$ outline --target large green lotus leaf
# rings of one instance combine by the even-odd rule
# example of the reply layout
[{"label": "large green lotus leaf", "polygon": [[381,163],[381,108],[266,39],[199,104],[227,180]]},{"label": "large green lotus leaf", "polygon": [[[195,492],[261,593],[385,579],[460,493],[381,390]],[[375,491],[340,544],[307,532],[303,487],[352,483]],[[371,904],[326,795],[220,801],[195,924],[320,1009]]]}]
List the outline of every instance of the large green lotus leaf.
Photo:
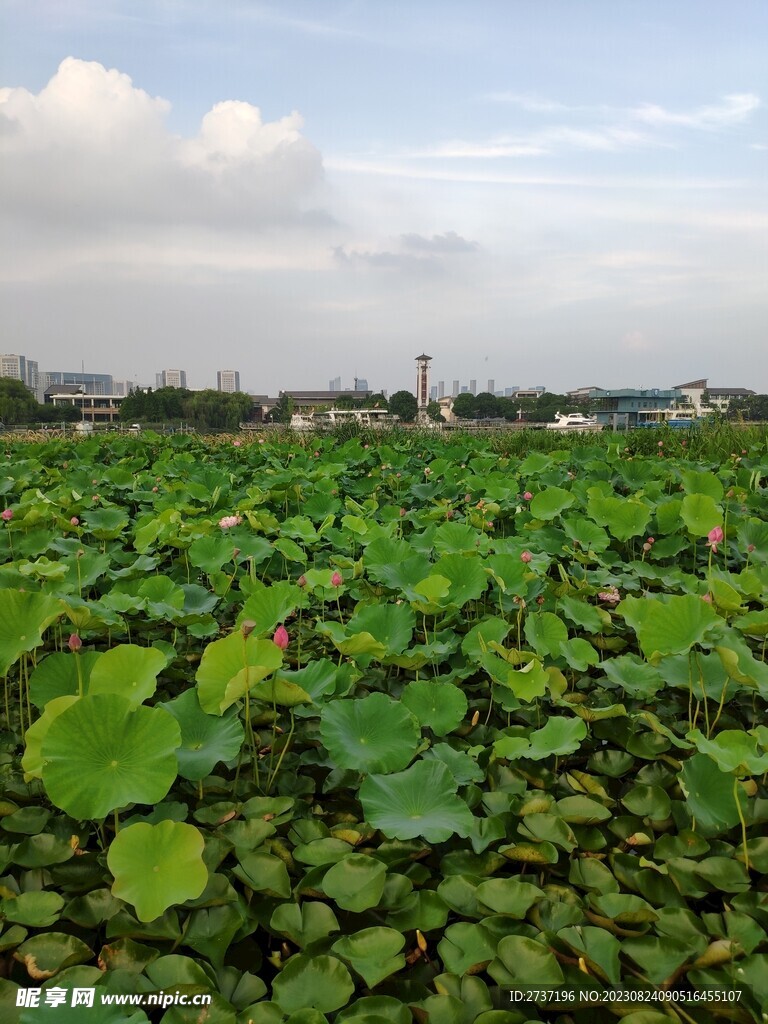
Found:
[{"label": "large green lotus leaf", "polygon": [[123,828],[112,841],[107,856],[107,864],[115,879],[112,888],[113,895],[133,905],[139,921],[151,921],[163,914],[168,907],[199,897],[208,882],[208,871],[203,860],[204,840],[197,828],[185,823],[166,820],[154,825],[141,822]]},{"label": "large green lotus leaf", "polygon": [[508,688],[516,699],[528,702],[544,694],[550,682],[550,677],[539,660],[534,658],[521,669],[516,669],[513,665],[494,654],[486,654],[481,657],[481,664],[491,677],[493,681]]},{"label": "large green lotus leaf", "polygon": [[686,738],[695,743],[700,752],[712,758],[722,772],[735,772],[738,776],[757,775],[768,771],[768,754],[758,752],[758,741],[756,737],[740,730],[725,730],[716,735],[712,740],[706,738],[698,728],[687,732]]},{"label": "large green lotus leaf", "polygon": [[446,971],[459,976],[476,974],[485,968],[495,956],[497,943],[492,935],[482,924],[459,922],[451,925],[446,929],[437,949]]},{"label": "large green lotus leaf", "polygon": [[196,539],[190,546],[188,550],[188,556],[191,564],[209,574],[215,573],[221,570],[224,564],[233,560],[233,552],[236,545],[228,533],[220,536],[209,536]]},{"label": "large green lotus leaf", "polygon": [[331,907],[325,903],[317,901],[299,903],[283,903],[276,908],[270,921],[270,929],[287,937],[300,948],[340,930],[338,921]]},{"label": "large green lotus leaf", "polygon": [[756,517],[752,517],[739,524],[736,534],[741,551],[747,551],[750,546],[754,549],[749,553],[752,561],[763,563],[768,561],[768,522],[764,522]]},{"label": "large green lotus leaf", "polygon": [[587,506],[588,515],[600,525],[607,527],[612,536],[623,541],[643,534],[652,514],[652,509],[637,498],[619,498],[595,493],[596,489],[592,488]]},{"label": "large green lotus leaf", "polygon": [[297,954],[289,960],[273,982],[273,999],[286,1014],[312,1008],[324,1013],[332,1012],[346,1005],[353,993],[355,987],[348,970],[340,960],[330,955],[311,956],[303,954]]},{"label": "large green lotus leaf", "polygon": [[495,642],[501,644],[509,632],[510,624],[498,617],[488,617],[470,629],[462,641],[461,650],[470,659],[478,661],[482,655],[488,651],[490,642]]},{"label": "large green lotus leaf", "polygon": [[709,495],[715,502],[722,500],[724,493],[724,488],[722,483],[714,473],[690,469],[681,473],[681,479],[686,493],[690,495]]},{"label": "large green lotus leaf", "polygon": [[385,978],[405,967],[405,957],[400,953],[405,943],[405,937],[399,932],[387,927],[371,927],[343,937],[335,942],[331,948],[332,952],[347,962],[363,979],[369,989],[374,987]]},{"label": "large green lotus leaf", "polygon": [[387,867],[379,860],[363,854],[351,854],[334,864],[325,874],[322,884],[323,891],[342,909],[357,913],[379,905],[384,888]]},{"label": "large green lotus leaf", "polygon": [[530,505],[531,513],[536,519],[545,520],[551,520],[558,516],[561,512],[573,505],[576,499],[574,494],[556,486],[550,486],[545,489],[536,493]]},{"label": "large green lotus leaf", "polygon": [[179,774],[188,780],[197,781],[206,777],[218,762],[227,762],[236,757],[244,740],[244,729],[238,717],[231,711],[221,717],[207,714],[201,709],[196,690],[190,688],[173,700],[159,705],[176,718],[181,730],[181,744],[177,751]]},{"label": "large green lotus leaf", "polygon": [[347,624],[347,631],[353,634],[364,632],[370,635],[383,646],[386,655],[399,655],[407,648],[411,641],[416,619],[413,610],[407,604],[382,603],[362,607],[358,609]]},{"label": "large green lotus leaf", "polygon": [[544,891],[529,882],[521,881],[518,877],[493,878],[482,883],[477,887],[476,896],[480,902],[495,912],[519,919],[523,919],[531,907],[539,900],[545,898]]},{"label": "large green lotus leaf", "polygon": [[434,549],[439,555],[452,554],[463,554],[474,549],[478,540],[481,536],[480,532],[467,524],[447,522],[439,526],[435,532],[433,543]]},{"label": "large green lotus leaf", "polygon": [[79,699],[76,694],[52,698],[48,702],[42,715],[27,730],[24,737],[25,750],[22,759],[22,765],[25,775],[25,782],[33,778],[42,778],[43,760],[41,753],[42,744],[54,720]]},{"label": "large green lotus leaf", "polygon": [[6,675],[9,669],[23,653],[31,651],[42,644],[42,633],[65,613],[66,607],[62,601],[47,594],[8,589],[1,589],[0,594],[0,676]]},{"label": "large green lotus leaf", "polygon": [[571,540],[585,551],[600,553],[606,550],[610,544],[610,538],[604,529],[586,518],[563,517],[562,523],[565,533]]},{"label": "large green lotus leaf", "polygon": [[523,757],[538,760],[551,756],[564,756],[576,751],[587,734],[587,728],[583,720],[578,718],[551,717],[541,729],[535,731],[527,738],[519,736],[503,736],[493,744],[496,756],[511,760]]},{"label": "large green lotus leaf", "polygon": [[30,676],[30,701],[40,709],[44,708],[50,700],[64,695],[78,695],[78,658],[83,685],[83,692],[87,693],[91,671],[102,654],[95,651],[82,651],[76,656],[70,653],[56,652],[42,659]]},{"label": "large green lotus leaf", "polygon": [[457,796],[457,785],[449,769],[439,760],[417,762],[405,771],[388,776],[372,775],[365,779],[359,790],[359,795],[367,821],[389,838],[405,840],[420,836],[432,843],[443,842],[455,833],[466,838],[472,827],[472,815],[466,804]]},{"label": "large green lotus leaf", "polygon": [[468,703],[465,694],[458,687],[451,683],[419,680],[407,684],[401,696],[401,701],[416,717],[422,727],[430,728],[438,736],[443,736],[455,729],[467,714]]},{"label": "large green lotus leaf", "polygon": [[672,596],[663,602],[657,599],[628,597],[621,602],[619,611],[637,635],[640,646],[645,656],[650,660],[655,653],[662,655],[687,653],[695,643],[701,643],[712,628],[720,625],[722,621],[711,605],[692,594],[681,596]]},{"label": "large green lotus leaf", "polygon": [[99,540],[112,540],[118,537],[129,522],[129,517],[123,509],[114,507],[90,509],[85,514],[83,527]]},{"label": "large green lotus leaf", "polygon": [[581,925],[577,927],[566,927],[558,931],[557,938],[567,944],[574,953],[584,958],[588,966],[602,975],[603,979],[614,985],[619,985],[621,974],[619,955],[623,946],[614,935],[602,928]]},{"label": "large green lotus leaf", "polygon": [[563,973],[554,955],[547,946],[531,938],[517,935],[509,935],[499,941],[496,957],[487,968],[488,974],[500,985],[506,987],[521,985],[536,986],[534,985],[553,986],[563,985],[564,980]]},{"label": "large green lotus leaf", "polygon": [[707,494],[696,493],[687,495],[682,499],[681,516],[689,532],[695,536],[700,537],[706,536],[712,529],[723,524],[723,512],[712,497]]},{"label": "large green lotus leaf", "polygon": [[256,624],[253,632],[257,636],[262,636],[273,631],[276,625],[285,621],[288,617],[303,601],[302,588],[285,580],[281,580],[261,589],[256,590],[250,594],[237,619],[238,627],[243,622],[249,620]]},{"label": "large green lotus leaf", "polygon": [[529,567],[519,556],[506,553],[500,553],[489,556],[485,561],[485,568],[502,592],[524,597],[527,593],[529,585],[529,581],[532,577]]},{"label": "large green lotus leaf", "polygon": [[315,627],[316,632],[329,638],[340,653],[348,657],[365,656],[381,659],[386,655],[386,646],[368,632],[361,630],[351,635],[340,622],[327,621],[317,623]]},{"label": "large green lotus leaf", "polygon": [[275,678],[296,684],[309,696],[313,703],[320,703],[324,697],[342,697],[350,690],[360,673],[350,662],[340,666],[326,657],[310,662],[301,669],[293,671],[280,670]]},{"label": "large green lotus leaf", "polygon": [[323,708],[321,718],[321,735],[325,746],[337,767],[367,773],[397,771],[407,765],[415,755],[421,736],[417,721],[406,706],[381,693],[373,693],[363,698],[330,702]]},{"label": "large green lotus leaf", "polygon": [[336,1024],[412,1024],[413,1018],[407,1005],[396,998],[391,996],[369,996],[360,998],[339,1013],[335,1018]]},{"label": "large green lotus leaf", "polygon": [[602,661],[601,667],[605,674],[611,682],[623,688],[629,696],[645,699],[651,698],[665,686],[665,680],[660,671],[635,655],[630,654]]},{"label": "large green lotus leaf", "polygon": [[282,650],[272,640],[258,639],[253,633],[246,638],[239,629],[226,637],[208,644],[204,651],[196,676],[198,695],[201,707],[206,713],[221,715],[257,683],[280,667],[283,660]]},{"label": "large green lotus leaf", "polygon": [[705,836],[715,836],[736,826],[739,820],[737,797],[745,810],[747,801],[746,795],[740,786],[734,790],[733,780],[716,765],[711,757],[703,753],[697,753],[685,761],[679,776],[679,781],[685,795],[687,808],[695,822],[697,830]]},{"label": "large green lotus leaf", "polygon": [[126,698],[111,694],[85,696],[65,710],[52,723],[42,743],[43,781],[51,801],[76,819],[103,818],[113,809],[132,803],[156,804],[167,794],[177,774],[176,750],[181,742],[180,728],[174,718],[162,709],[140,706],[134,709]]},{"label": "large green lotus leaf", "polygon": [[301,687],[297,684],[280,677],[276,677],[261,681],[251,688],[250,693],[253,699],[258,700],[282,707],[292,708],[304,704],[313,703],[310,695]]},{"label": "large green lotus leaf", "polygon": [[91,695],[113,693],[127,698],[133,706],[138,706],[154,694],[157,683],[157,676],[166,666],[166,659],[162,652],[153,647],[146,648],[131,644],[121,644],[104,652],[92,669],[88,691]]},{"label": "large green lotus leaf", "polygon": [[600,633],[606,625],[610,625],[610,616],[602,609],[597,608],[589,604],[584,600],[580,600],[576,597],[565,595],[559,599],[559,606],[565,616],[578,626],[591,633]]},{"label": "large green lotus leaf", "polygon": [[538,654],[543,657],[547,655],[557,656],[561,646],[568,638],[567,627],[560,617],[550,612],[539,612],[526,618],[524,632],[527,640]]},{"label": "large green lotus leaf", "polygon": [[[485,773],[474,758],[467,752],[455,749],[447,743],[438,743],[429,748],[423,755],[425,759],[435,758],[446,764],[459,786],[465,785],[471,782],[481,782],[485,777]],[[476,748],[480,750],[484,748]]]},{"label": "large green lotus leaf", "polygon": [[57,893],[42,891],[37,892],[23,892],[14,898],[0,899],[0,916],[8,921],[39,928],[47,928],[54,924],[59,918],[64,905],[64,899]]},{"label": "large green lotus leaf", "polygon": [[450,584],[448,604],[461,607],[469,601],[479,599],[488,586],[488,577],[483,568],[483,562],[475,553],[470,555],[452,554],[442,556],[434,566],[434,572],[439,576],[446,578]]}]

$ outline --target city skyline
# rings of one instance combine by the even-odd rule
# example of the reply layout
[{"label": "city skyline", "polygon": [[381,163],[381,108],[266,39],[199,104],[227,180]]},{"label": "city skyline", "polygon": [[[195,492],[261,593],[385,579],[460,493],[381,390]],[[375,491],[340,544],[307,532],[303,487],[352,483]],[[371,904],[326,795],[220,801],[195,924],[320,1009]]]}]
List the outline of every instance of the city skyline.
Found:
[{"label": "city skyline", "polygon": [[585,385],[663,386],[695,374],[768,392],[765,187],[768,9],[761,2],[622,5],[511,5],[495,0],[472,10],[455,0],[379,6],[370,0],[219,5],[210,0],[67,5],[11,0],[0,14],[0,27],[16,44],[4,54],[0,84],[0,155],[4,166],[1,228],[7,241],[0,272],[5,347],[47,366],[85,363],[120,379],[151,383],[160,366],[185,366],[191,384],[214,387],[221,362],[238,367],[243,391],[270,394],[364,373],[377,391],[413,390],[413,354],[433,352],[432,380],[545,382],[552,392]]}]

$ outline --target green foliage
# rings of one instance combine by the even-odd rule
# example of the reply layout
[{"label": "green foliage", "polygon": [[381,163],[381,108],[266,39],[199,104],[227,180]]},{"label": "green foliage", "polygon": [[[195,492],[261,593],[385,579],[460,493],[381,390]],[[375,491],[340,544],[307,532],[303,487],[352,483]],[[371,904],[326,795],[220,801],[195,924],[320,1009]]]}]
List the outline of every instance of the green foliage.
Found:
[{"label": "green foliage", "polygon": [[[22,442],[9,435],[0,484],[8,511],[0,531],[0,661],[5,732],[0,805],[0,938],[6,958],[0,1000],[13,1013],[16,986],[97,986],[107,992],[210,991],[210,1021],[301,1024],[431,1021],[470,1024],[615,1020],[617,1005],[580,1005],[578,993],[610,986],[641,993],[619,1008],[628,1024],[671,1014],[701,1024],[711,1019],[758,1022],[765,1006],[768,738],[765,594],[768,590],[768,451],[765,434],[722,423],[682,437],[671,432],[555,437],[552,431],[465,434],[414,430],[316,438],[274,430],[265,439],[127,436]],[[510,989],[565,985],[575,997],[560,1007],[509,1002]],[[743,995],[714,1008],[699,996],[736,989]],[[187,1006],[167,1010],[167,1024],[192,1019]],[[16,1010],[20,1024],[34,1024],[36,1009]],[[705,541],[713,525],[724,531],[716,549]]]},{"label": "green foliage", "polygon": [[418,407],[416,397],[408,391],[402,390],[390,395],[389,404],[389,412],[399,417],[402,422],[409,423],[415,419]]},{"label": "green foliage", "polygon": [[3,377],[0,381],[0,422],[10,425],[33,423],[39,419],[38,414],[39,406],[33,395],[22,381]]}]

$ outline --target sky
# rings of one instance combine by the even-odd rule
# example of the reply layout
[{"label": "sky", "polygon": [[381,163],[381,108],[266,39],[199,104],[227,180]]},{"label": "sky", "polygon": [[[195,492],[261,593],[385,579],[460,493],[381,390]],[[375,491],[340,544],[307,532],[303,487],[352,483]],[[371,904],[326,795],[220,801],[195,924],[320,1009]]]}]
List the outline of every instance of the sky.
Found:
[{"label": "sky", "polygon": [[664,388],[706,376],[711,385],[768,391],[768,60],[768,4],[752,0],[328,0],[0,0],[0,349],[36,359],[42,369],[98,371],[152,386],[160,369],[185,368],[190,387],[215,387],[217,369],[238,369],[243,389],[272,396],[280,389],[324,389],[338,375],[347,389],[359,375],[377,390],[415,389],[415,357],[431,354],[431,383],[478,380],[478,389],[542,385],[555,392],[583,386]]}]

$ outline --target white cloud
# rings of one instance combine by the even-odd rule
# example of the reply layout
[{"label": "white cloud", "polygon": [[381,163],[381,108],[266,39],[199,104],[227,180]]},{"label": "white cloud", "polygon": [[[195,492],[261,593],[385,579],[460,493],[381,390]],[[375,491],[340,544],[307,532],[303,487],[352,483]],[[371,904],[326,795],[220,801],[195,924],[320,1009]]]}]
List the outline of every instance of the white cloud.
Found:
[{"label": "white cloud", "polygon": [[253,229],[276,223],[298,224],[323,178],[320,154],[302,134],[302,119],[296,111],[278,121],[265,123],[258,108],[243,102],[220,102],[204,117],[197,137],[186,140],[170,133],[164,121],[170,104],[137,88],[126,74],[71,57],[64,60],[50,82],[36,95],[20,88],[0,90],[0,157],[4,163],[3,197],[13,216],[52,234],[59,228],[79,232],[110,230],[117,225],[144,226],[151,231],[162,225],[184,228],[191,225]]},{"label": "white cloud", "polygon": [[760,97],[751,93],[725,95],[720,104],[699,107],[689,112],[673,112],[655,104],[644,104],[634,109],[631,113],[638,120],[655,127],[678,126],[699,130],[714,130],[726,128],[746,121],[760,105]]}]

